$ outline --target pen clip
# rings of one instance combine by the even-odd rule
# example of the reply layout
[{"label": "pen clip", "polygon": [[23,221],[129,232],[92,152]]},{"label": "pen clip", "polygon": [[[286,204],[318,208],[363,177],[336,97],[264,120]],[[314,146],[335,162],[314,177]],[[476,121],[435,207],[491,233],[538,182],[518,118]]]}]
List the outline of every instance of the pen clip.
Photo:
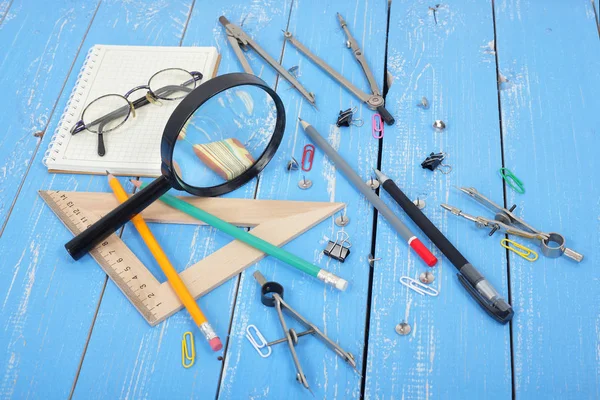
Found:
[{"label": "pen clip", "polygon": [[508,310],[506,311],[501,310],[482,296],[477,289],[473,287],[469,281],[461,274],[457,272],[457,276],[462,286],[470,293],[472,298],[477,301],[480,305],[486,312],[500,323],[505,324],[511,320],[514,313],[512,309],[509,304]]}]

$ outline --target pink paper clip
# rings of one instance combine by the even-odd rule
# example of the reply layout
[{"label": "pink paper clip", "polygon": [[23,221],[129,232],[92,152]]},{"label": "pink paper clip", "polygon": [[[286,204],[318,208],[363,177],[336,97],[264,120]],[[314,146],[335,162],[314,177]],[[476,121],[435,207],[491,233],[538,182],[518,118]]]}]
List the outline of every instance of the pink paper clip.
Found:
[{"label": "pink paper clip", "polygon": [[372,134],[373,138],[378,139],[380,139],[384,137],[384,126],[383,121],[381,115],[377,113],[372,116]]}]

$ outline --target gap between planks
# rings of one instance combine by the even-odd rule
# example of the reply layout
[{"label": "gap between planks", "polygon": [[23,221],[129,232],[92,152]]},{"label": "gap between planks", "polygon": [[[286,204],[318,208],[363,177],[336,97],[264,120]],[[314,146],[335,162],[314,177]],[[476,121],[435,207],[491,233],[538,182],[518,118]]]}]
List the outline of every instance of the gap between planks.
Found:
[{"label": "gap between planks", "polygon": [[[236,307],[240,289],[241,277],[242,273],[238,274],[236,278],[235,289],[235,293],[232,305],[229,324],[228,326],[227,335],[224,346],[218,385],[216,390],[215,399],[219,398],[221,388],[223,381],[225,371],[225,367],[229,349],[229,345],[234,318],[236,311]],[[289,30],[289,26],[291,19],[291,13],[292,15],[295,0],[291,0],[287,18],[285,31]],[[253,194],[253,199],[257,199],[261,176],[260,174],[256,177],[256,182]],[[285,52],[286,42],[284,39],[282,46],[278,62],[282,65]],[[279,80],[279,74],[276,74],[274,88],[275,92],[277,92]],[[227,44],[225,48],[229,49]],[[236,60],[235,62],[240,62]]]},{"label": "gap between planks", "polygon": [[[98,11],[102,0],[100,0],[97,4],[87,28],[82,39],[69,69],[66,75],[62,86],[52,107],[52,108],[42,132],[43,133],[39,139],[33,151],[26,169],[22,177],[17,190],[8,210],[6,217],[0,228],[0,238],[1,238],[11,216],[24,184],[27,178],[32,165],[35,161],[35,158],[46,134],[46,132],[52,119],[70,77],[85,40]],[[12,0],[0,22],[0,27],[12,4]]]},{"label": "gap between planks", "polygon": [[[375,261],[369,267],[368,287],[366,303],[364,338],[363,357],[360,391],[360,400],[365,398],[367,374],[370,325],[374,275]],[[392,0],[388,0],[386,6],[386,28],[384,54],[382,95],[385,101],[389,89],[387,77],[388,51],[388,45],[390,24]],[[371,255],[376,259],[376,245],[377,231],[378,213],[377,209],[373,208],[371,245]],[[378,140],[377,169],[381,170],[383,153],[384,138],[383,137]],[[378,187],[375,191],[379,197],[381,187]]]}]

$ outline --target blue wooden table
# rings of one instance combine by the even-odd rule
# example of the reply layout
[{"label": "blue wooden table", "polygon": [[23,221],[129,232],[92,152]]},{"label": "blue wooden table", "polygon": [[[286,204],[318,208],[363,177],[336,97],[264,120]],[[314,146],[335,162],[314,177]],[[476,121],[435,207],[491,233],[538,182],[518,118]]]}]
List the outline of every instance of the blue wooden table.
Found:
[{"label": "blue wooden table", "polygon": [[[293,365],[285,347],[274,347],[272,357],[261,360],[245,338],[245,327],[255,323],[270,340],[281,336],[276,314],[259,303],[259,288],[251,275],[256,269],[287,287],[286,299],[357,358],[359,376],[315,339],[302,339],[297,349],[316,398],[401,398],[588,399],[600,397],[600,187],[596,174],[600,168],[600,59],[598,1],[452,0],[441,3],[433,16],[434,1],[366,0],[206,1],[2,0],[0,6],[0,398],[151,398],[295,399],[310,396],[295,382]],[[181,312],[152,329],[89,256],[75,263],[62,247],[72,236],[37,195],[38,189],[109,191],[105,178],[80,175],[51,175],[42,164],[44,152],[61,116],[88,49],[95,44],[216,46],[222,56],[220,73],[242,71],[217,20],[222,15],[239,24],[287,68],[298,65],[300,81],[316,94],[319,110],[315,110],[258,58],[250,54],[252,68],[281,95],[289,118],[281,148],[256,185],[250,183],[228,197],[345,202],[351,222],[346,228],[353,244],[351,257],[343,264],[322,256],[322,248],[338,229],[331,217],[285,247],[352,282],[349,291],[340,294],[268,257],[199,300],[216,330],[227,342],[221,358],[198,341],[196,365],[187,371],[180,366],[182,332],[195,329],[187,313]],[[313,123],[366,180],[376,165],[396,180],[409,196],[427,201],[424,211],[515,307],[513,323],[501,326],[482,311],[458,283],[453,265],[436,250],[440,260],[434,271],[439,298],[422,297],[398,284],[400,275],[417,276],[427,268],[317,150],[310,191],[298,190],[299,175],[286,172],[284,166],[308,141],[295,120],[299,115]],[[438,207],[446,201],[478,216],[487,212],[454,188],[472,185],[498,203],[517,206],[517,213],[537,228],[563,233],[571,247],[586,255],[582,263],[542,257],[533,264],[500,247],[498,239]],[[385,99],[397,122],[386,129],[383,141],[374,140],[369,129],[372,112],[282,40],[281,29],[287,29],[362,89],[368,86],[334,17],[340,11],[365,52],[374,73],[383,87],[386,68],[394,78]],[[208,227],[160,225],[153,230],[181,270],[232,240]],[[431,152],[445,151],[453,171],[447,175],[421,169],[420,162]],[[334,123],[338,110],[354,106],[366,126],[340,129]],[[521,196],[503,184],[496,170],[507,166],[525,183],[526,193]],[[127,225],[121,237],[148,264],[152,263],[135,231]],[[399,336],[393,328],[403,320],[413,327],[409,336]],[[384,192],[381,197],[411,226],[415,227]],[[447,129],[437,134],[430,126],[435,119],[445,120]],[[423,95],[431,102],[428,111],[416,106]],[[382,259],[369,267],[369,252]]]}]

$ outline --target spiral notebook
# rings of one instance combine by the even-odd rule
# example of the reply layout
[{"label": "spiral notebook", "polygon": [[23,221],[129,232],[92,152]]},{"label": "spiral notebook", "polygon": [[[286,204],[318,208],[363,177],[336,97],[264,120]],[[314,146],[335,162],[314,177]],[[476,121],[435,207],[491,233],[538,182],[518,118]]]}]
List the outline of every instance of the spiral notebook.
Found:
[{"label": "spiral notebook", "polygon": [[[119,128],[104,135],[106,153],[103,157],[98,155],[98,138],[96,134],[85,130],[75,135],[70,134],[71,127],[81,118],[82,111],[91,101],[105,94],[124,94],[134,87],[147,84],[149,79],[154,73],[167,68],[182,68],[188,71],[198,71],[204,74],[200,84],[216,75],[220,59],[216,47],[172,47],[95,45],[89,51],[74,88],[46,152],[43,161],[50,172],[65,173],[103,174],[107,170],[116,175],[143,176],[160,176],[160,142],[165,124],[179,101],[162,101],[158,104],[149,104],[136,110],[135,118],[131,117]],[[137,99],[145,93],[141,90],[132,95],[132,99]]]}]

